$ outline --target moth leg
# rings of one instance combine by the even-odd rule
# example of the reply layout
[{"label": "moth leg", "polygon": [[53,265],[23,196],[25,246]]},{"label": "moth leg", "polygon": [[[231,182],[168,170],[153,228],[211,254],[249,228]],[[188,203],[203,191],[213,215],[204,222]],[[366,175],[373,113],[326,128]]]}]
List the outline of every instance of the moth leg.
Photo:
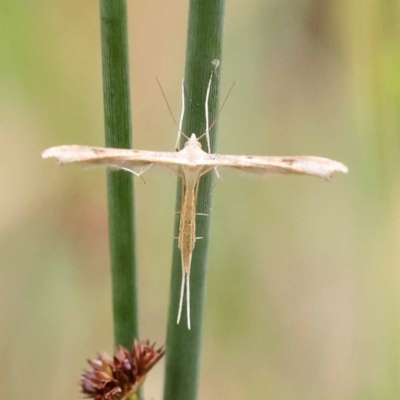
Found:
[{"label": "moth leg", "polygon": [[219,173],[216,166],[215,168],[214,166],[214,170],[216,174],[218,180],[222,180],[222,177]]},{"label": "moth leg", "polygon": [[177,320],[177,324],[181,323],[180,322],[182,312],[185,287],[185,282],[186,284],[186,292],[187,314],[187,323],[189,331],[191,329],[190,310],[190,273],[186,273],[182,269],[182,277],[180,295],[179,306]]},{"label": "moth leg", "polygon": [[139,173],[137,173],[134,171],[131,172],[136,176],[139,177],[144,181],[142,182],[146,183],[143,177],[142,176],[143,173],[145,172],[154,165],[153,163],[144,168],[142,167]]},{"label": "moth leg", "polygon": [[[203,213],[196,213],[196,215],[203,216],[209,216],[209,214]],[[175,214],[180,214],[180,211],[176,211]]]},{"label": "moth leg", "polygon": [[[218,180],[223,180],[222,179],[222,177],[218,172],[216,167],[211,167],[206,169],[201,172],[200,177],[201,177],[206,174],[212,170],[214,170],[216,172]],[[214,185],[212,189],[214,189],[218,182],[218,181],[214,184]]]},{"label": "moth leg", "polygon": [[153,166],[154,166],[154,163],[152,163],[144,169],[141,170],[140,175],[147,171],[149,169]]},{"label": "moth leg", "polygon": [[182,271],[182,278],[180,294],[179,306],[177,320],[177,324],[179,324],[181,316],[183,300],[185,284],[185,273],[186,272]]},{"label": "moth leg", "polygon": [[[206,126],[206,138],[208,150],[208,153],[211,153],[210,134],[209,113],[209,97],[211,88],[211,84],[214,70],[213,72],[212,70],[210,77],[207,89],[206,95],[205,106]],[[214,170],[218,179],[221,180],[221,177],[217,169],[217,167],[213,167]]]},{"label": "moth leg", "polygon": [[142,181],[143,179],[144,184],[145,182],[142,176],[140,176],[155,164],[153,163],[150,164],[144,168],[142,167],[140,171],[141,172],[136,172],[133,170],[129,168],[120,166],[118,165],[111,165],[109,166],[119,170],[123,170],[131,173],[138,177],[141,177]]},{"label": "moth leg", "polygon": [[177,139],[175,146],[176,151],[179,151],[179,145],[181,137],[182,133],[183,135],[182,128],[183,120],[185,108],[185,104],[184,87],[184,78],[182,81],[182,108],[179,126],[178,130],[178,134]]},{"label": "moth leg", "polygon": [[206,174],[216,168],[217,167],[210,167],[205,169],[200,173],[200,177],[204,176]]},{"label": "moth leg", "polygon": [[[214,170],[216,172],[218,180],[222,180],[222,176],[219,174],[216,167],[210,167],[206,169],[201,172],[200,177],[206,174],[212,170]],[[213,189],[214,189],[218,182],[216,182],[213,187]]]},{"label": "moth leg", "polygon": [[212,79],[213,75],[213,71],[212,70],[208,84],[206,95],[205,103],[205,107],[206,127],[206,138],[208,150],[208,153],[211,153],[210,137],[209,133],[210,129],[209,120],[209,98],[211,86]]},{"label": "moth leg", "polygon": [[187,309],[187,323],[189,331],[191,329],[190,312],[190,275],[188,272],[186,275],[186,291]]},{"label": "moth leg", "polygon": [[[209,214],[203,213],[196,213],[196,215],[203,216],[209,216]],[[176,211],[175,214],[180,214],[180,211]]]},{"label": "moth leg", "polygon": [[197,240],[204,239],[204,237],[196,237],[195,239]]},{"label": "moth leg", "polygon": [[219,181],[215,182],[215,184],[213,186],[212,190],[214,190],[218,182]]}]

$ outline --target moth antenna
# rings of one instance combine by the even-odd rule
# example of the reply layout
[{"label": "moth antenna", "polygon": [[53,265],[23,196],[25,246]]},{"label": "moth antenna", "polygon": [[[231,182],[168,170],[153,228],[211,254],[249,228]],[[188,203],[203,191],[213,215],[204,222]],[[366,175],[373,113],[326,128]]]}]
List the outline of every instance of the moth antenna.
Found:
[{"label": "moth antenna", "polygon": [[180,295],[179,306],[177,320],[177,324],[179,324],[181,316],[183,301],[184,292],[185,284],[185,274],[183,270],[182,273],[182,278]]},{"label": "moth antenna", "polygon": [[178,128],[178,134],[177,141],[175,147],[178,152],[178,147],[180,139],[181,134],[182,135],[187,139],[189,140],[189,136],[188,138],[182,131],[182,126],[185,107],[184,100],[184,80],[182,80],[182,111],[179,126],[178,125],[172,111],[164,91],[157,77],[156,76],[156,80],[158,84],[169,111],[170,114],[175,124]]},{"label": "moth antenna", "polygon": [[176,121],[172,111],[171,109],[168,101],[164,91],[157,77],[155,77],[156,80],[160,89],[167,106],[170,114],[176,126],[178,127],[178,125]]},{"label": "moth antenna", "polygon": [[189,331],[191,329],[190,312],[190,275],[188,272],[186,275],[186,289],[187,307],[187,323]]}]

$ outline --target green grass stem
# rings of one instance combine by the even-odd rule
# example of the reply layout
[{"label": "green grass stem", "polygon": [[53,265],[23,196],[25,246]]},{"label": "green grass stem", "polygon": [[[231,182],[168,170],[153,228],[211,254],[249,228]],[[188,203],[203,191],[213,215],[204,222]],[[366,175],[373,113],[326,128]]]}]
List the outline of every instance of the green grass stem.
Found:
[{"label": "green grass stem", "polygon": [[[138,324],[135,245],[134,236],[134,212],[133,179],[132,174],[124,171],[107,171],[108,190],[109,236],[111,264],[112,294],[114,329],[114,344],[130,347],[134,338],[138,338]],[[106,147],[131,148],[132,143],[131,134],[131,121],[129,75],[126,0],[100,0],[101,34],[103,78],[104,108]]]},{"label": "green grass stem", "polygon": [[[164,395],[164,400],[193,400],[197,399],[201,351],[202,328],[205,294],[211,208],[211,200],[213,172],[200,179],[197,212],[209,214],[209,217],[197,216],[197,225],[196,236],[204,238],[197,241],[193,256],[191,272],[191,315],[192,327],[190,331],[187,329],[185,308],[184,308],[180,325],[176,325],[181,278],[181,257],[176,240],[174,244],[168,325]],[[185,78],[186,109],[183,125],[183,131],[188,135],[194,132],[198,136],[205,131],[205,101],[207,86],[213,66],[211,61],[215,59],[221,60],[222,39],[224,15],[224,0],[191,0],[189,10],[188,31],[186,55]],[[219,78],[213,82],[210,100],[210,122],[214,121],[218,112],[218,96]],[[178,183],[176,208],[179,212],[181,201],[181,182]],[[211,147],[214,152],[216,124],[211,132]],[[174,237],[178,236],[179,220],[179,213],[175,222]],[[204,137],[202,143],[203,149],[207,149]],[[218,67],[218,78],[222,68]]]}]

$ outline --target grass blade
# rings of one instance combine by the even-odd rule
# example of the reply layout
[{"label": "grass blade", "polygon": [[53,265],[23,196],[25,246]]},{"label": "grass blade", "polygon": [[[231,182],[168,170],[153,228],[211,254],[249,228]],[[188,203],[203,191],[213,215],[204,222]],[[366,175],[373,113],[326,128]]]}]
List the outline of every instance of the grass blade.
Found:
[{"label": "grass blade", "polygon": [[[210,217],[198,216],[197,221],[197,236],[205,238],[197,241],[193,256],[191,272],[191,313],[192,327],[190,331],[187,329],[186,318],[182,318],[180,325],[176,324],[181,277],[181,256],[175,240],[174,246],[168,324],[164,400],[193,400],[197,398],[201,348],[203,312],[205,296]],[[183,124],[183,131],[187,134],[194,132],[198,136],[205,131],[205,111],[204,107],[207,86],[211,71],[216,68],[211,61],[215,59],[221,60],[221,51],[224,11],[224,0],[207,0],[203,1],[191,0],[189,10],[188,32],[185,73],[186,111]],[[210,214],[211,209],[212,174],[208,174],[201,179],[199,190],[197,212]],[[210,100],[210,121],[214,121],[218,108],[218,93],[219,79],[214,79]],[[179,182],[177,192],[177,200],[176,207],[179,212],[181,197],[181,186]],[[215,150],[215,138],[216,124],[211,132],[211,149]],[[178,236],[179,218],[177,213],[174,237]],[[205,137],[201,145],[206,149]],[[218,77],[221,72],[218,68]]]},{"label": "grass blade", "polygon": [[[133,178],[130,173],[123,171],[107,171],[108,193],[109,227],[109,236],[111,263],[113,313],[114,325],[114,343],[130,348],[133,338],[138,338],[138,324],[135,245],[134,238],[134,211]],[[101,32],[105,128],[106,140],[106,147],[131,148],[131,121],[129,75],[126,0],[100,0]]]}]

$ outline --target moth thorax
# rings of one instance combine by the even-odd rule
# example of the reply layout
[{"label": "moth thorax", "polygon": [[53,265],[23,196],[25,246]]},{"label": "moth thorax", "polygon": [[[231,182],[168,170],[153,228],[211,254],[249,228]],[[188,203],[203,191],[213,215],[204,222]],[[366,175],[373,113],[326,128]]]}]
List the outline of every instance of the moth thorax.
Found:
[{"label": "moth thorax", "polygon": [[192,133],[192,134],[189,139],[184,145],[186,147],[190,145],[191,146],[198,146],[196,147],[200,148],[202,147],[200,142],[198,140],[195,134],[196,133]]}]

